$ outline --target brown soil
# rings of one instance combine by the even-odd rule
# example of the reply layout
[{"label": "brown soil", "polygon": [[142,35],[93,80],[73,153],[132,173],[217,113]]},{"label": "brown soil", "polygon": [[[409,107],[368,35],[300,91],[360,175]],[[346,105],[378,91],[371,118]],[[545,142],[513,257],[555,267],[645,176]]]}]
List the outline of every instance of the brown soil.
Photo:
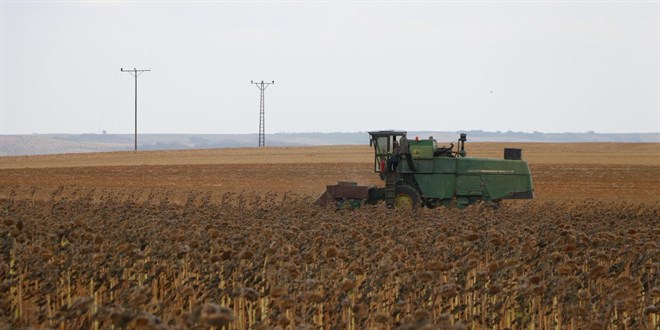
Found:
[{"label": "brown soil", "polygon": [[[373,171],[372,150],[367,146],[335,146],[331,147],[280,147],[141,152],[121,152],[0,158],[0,197],[10,195],[32,199],[36,195],[48,195],[59,189],[61,194],[78,189],[111,191],[125,195],[148,191],[152,194],[198,191],[220,195],[227,192],[291,192],[314,196],[320,195],[327,185],[341,181],[355,181],[365,185],[383,185]],[[571,143],[567,144],[525,143],[472,143],[468,145],[469,155],[475,157],[500,157],[505,146],[523,148],[523,157],[529,161],[533,174],[536,198],[542,200],[570,200],[591,198],[609,201],[622,200],[634,202],[657,201],[660,194],[660,144]]]}]

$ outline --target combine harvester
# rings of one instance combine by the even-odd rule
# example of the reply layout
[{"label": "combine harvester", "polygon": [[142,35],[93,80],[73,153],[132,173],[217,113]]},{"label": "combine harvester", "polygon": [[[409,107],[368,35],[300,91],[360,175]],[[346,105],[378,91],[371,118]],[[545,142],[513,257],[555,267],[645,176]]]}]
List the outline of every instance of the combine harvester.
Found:
[{"label": "combine harvester", "polygon": [[370,131],[370,145],[374,147],[375,152],[374,165],[375,171],[385,183],[385,187],[369,186],[360,186],[353,182],[340,182],[336,185],[327,186],[325,193],[316,201],[316,205],[325,206],[333,205],[338,208],[357,208],[364,204],[376,204],[380,201],[384,201],[388,208],[414,209],[423,206],[434,208],[441,205],[462,208],[480,201],[496,204],[505,199],[533,199],[534,191],[530,172],[527,162],[521,159],[522,149],[504,148],[504,159],[472,158],[466,156],[465,146],[466,134],[461,134],[455,152],[453,143],[447,148],[438,148],[434,140],[407,140],[405,131]]}]

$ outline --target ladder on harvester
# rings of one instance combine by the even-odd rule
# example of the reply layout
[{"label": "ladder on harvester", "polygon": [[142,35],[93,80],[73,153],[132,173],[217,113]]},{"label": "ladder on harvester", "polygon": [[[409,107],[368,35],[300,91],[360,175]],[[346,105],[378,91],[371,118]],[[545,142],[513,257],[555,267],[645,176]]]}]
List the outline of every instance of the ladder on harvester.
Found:
[{"label": "ladder on harvester", "polygon": [[394,207],[395,201],[396,191],[396,186],[397,172],[387,172],[385,179],[385,199],[387,207],[390,208]]}]

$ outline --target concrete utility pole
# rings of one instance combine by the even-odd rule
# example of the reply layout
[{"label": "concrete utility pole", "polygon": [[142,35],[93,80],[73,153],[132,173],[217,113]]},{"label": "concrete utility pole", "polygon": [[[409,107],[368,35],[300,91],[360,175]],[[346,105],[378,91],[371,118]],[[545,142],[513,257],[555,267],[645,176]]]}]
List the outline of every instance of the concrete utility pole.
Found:
[{"label": "concrete utility pole", "polygon": [[121,67],[121,72],[127,72],[134,76],[135,80],[135,151],[137,151],[137,99],[138,101],[137,77],[144,72],[152,71],[149,69],[144,69],[140,70],[133,68],[135,69],[129,70],[125,70]]},{"label": "concrete utility pole", "polygon": [[274,84],[274,81],[268,82],[260,81],[262,82],[257,82],[251,81],[251,84],[255,84],[260,90],[260,108],[259,131],[259,147],[265,146],[265,118],[264,91],[269,85]]}]

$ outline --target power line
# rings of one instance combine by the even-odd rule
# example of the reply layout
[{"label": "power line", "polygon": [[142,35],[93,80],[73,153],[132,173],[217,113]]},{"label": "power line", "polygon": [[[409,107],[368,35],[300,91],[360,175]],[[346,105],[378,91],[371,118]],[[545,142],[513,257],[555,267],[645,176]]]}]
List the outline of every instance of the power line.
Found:
[{"label": "power line", "polygon": [[268,82],[260,81],[262,82],[257,82],[251,81],[251,84],[255,84],[260,90],[260,108],[259,131],[259,147],[265,146],[265,116],[264,91],[269,85],[274,84],[274,81]]},{"label": "power line", "polygon": [[121,72],[127,72],[134,76],[135,80],[135,151],[137,151],[137,102],[138,92],[137,77],[143,73],[144,72],[148,72],[152,70],[148,69],[143,69],[139,70],[134,68],[135,69],[129,70],[125,70],[121,67]]}]

